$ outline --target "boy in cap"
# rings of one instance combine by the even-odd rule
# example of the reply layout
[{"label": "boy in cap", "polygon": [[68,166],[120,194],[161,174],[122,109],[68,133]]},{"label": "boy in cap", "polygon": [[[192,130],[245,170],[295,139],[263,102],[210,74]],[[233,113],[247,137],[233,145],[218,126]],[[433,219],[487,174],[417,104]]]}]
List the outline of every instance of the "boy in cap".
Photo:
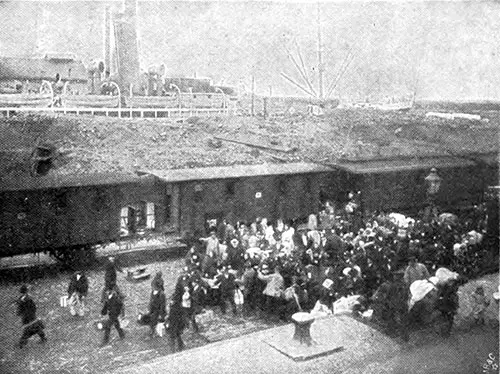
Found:
[{"label": "boy in cap", "polygon": [[41,338],[40,342],[43,343],[47,340],[44,330],[45,327],[42,321],[36,317],[36,305],[32,298],[28,294],[28,289],[26,285],[22,285],[20,289],[21,295],[17,301],[17,314],[21,317],[23,325],[22,335],[18,344],[18,348],[23,348],[27,343],[28,339],[33,335],[37,334]]},{"label": "boy in cap", "polygon": [[89,286],[87,278],[82,271],[77,271],[70,277],[70,282],[68,288],[68,293],[70,309],[71,316],[77,316],[84,317],[84,300],[87,295]]}]

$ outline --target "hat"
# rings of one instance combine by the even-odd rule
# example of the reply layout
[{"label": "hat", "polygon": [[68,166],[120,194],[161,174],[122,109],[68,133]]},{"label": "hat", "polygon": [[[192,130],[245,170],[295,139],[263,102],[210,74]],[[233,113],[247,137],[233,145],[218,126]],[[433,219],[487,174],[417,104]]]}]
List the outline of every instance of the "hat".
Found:
[{"label": "hat", "polygon": [[405,274],[404,270],[400,269],[401,270],[394,271],[393,274],[395,278],[399,279],[403,277],[404,277],[404,272]]},{"label": "hat", "polygon": [[20,288],[19,292],[22,294],[26,294],[28,291],[28,287],[26,285],[22,285]]}]

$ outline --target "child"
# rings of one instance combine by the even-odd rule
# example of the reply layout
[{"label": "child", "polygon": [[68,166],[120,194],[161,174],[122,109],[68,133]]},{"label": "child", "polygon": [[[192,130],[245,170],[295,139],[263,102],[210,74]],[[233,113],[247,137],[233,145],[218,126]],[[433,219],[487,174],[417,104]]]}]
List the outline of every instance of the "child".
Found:
[{"label": "child", "polygon": [[483,286],[480,284],[472,294],[472,300],[473,304],[472,315],[474,319],[476,324],[484,324],[485,322],[484,313],[487,307],[489,306],[490,302],[485,295]]}]

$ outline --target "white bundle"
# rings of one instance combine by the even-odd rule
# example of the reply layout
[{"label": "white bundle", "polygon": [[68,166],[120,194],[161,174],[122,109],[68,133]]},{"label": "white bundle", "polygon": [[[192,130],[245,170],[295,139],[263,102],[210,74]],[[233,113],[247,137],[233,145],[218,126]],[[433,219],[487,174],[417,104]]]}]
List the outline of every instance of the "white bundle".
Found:
[{"label": "white bundle", "polygon": [[333,308],[334,314],[339,314],[352,312],[354,307],[358,302],[360,295],[352,295],[354,296],[342,297],[333,303]]},{"label": "white bundle", "polygon": [[479,233],[474,230],[471,231],[467,233],[468,241],[471,244],[480,244],[483,238],[483,235]]},{"label": "white bundle", "polygon": [[407,228],[408,226],[408,221],[406,216],[402,214],[398,213],[390,213],[389,216],[390,220],[394,223],[399,227],[403,228]]},{"label": "white bundle", "polygon": [[451,280],[455,280],[458,278],[459,274],[455,272],[453,272],[448,269],[443,267],[444,268],[440,268],[436,271],[435,275],[438,279],[438,283],[442,284],[446,283]]},{"label": "white bundle", "polygon": [[435,288],[435,284],[427,280],[417,280],[412,283],[410,287],[411,298],[409,304],[409,310],[415,305],[415,303],[421,300],[431,291]]}]

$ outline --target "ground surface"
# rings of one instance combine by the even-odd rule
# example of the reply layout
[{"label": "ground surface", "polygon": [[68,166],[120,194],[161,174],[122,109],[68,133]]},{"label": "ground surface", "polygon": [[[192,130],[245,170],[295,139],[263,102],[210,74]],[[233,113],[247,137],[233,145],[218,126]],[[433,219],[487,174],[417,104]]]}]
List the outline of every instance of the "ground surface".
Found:
[{"label": "ground surface", "polygon": [[[126,340],[118,341],[116,331],[112,331],[112,344],[99,350],[102,333],[95,328],[95,322],[100,320],[100,308],[99,295],[103,280],[103,271],[88,271],[91,291],[88,298],[87,315],[82,319],[75,319],[69,315],[69,309],[59,307],[59,297],[65,295],[69,274],[48,275],[30,282],[31,292],[38,304],[38,314],[46,323],[49,340],[45,345],[37,344],[38,337],[33,337],[23,350],[13,348],[20,335],[20,320],[15,314],[15,306],[12,302],[18,295],[19,283],[3,281],[0,287],[0,313],[2,317],[0,323],[0,373],[98,373],[128,367],[134,372],[141,373],[139,365],[172,353],[165,338],[147,339],[148,329],[135,324],[136,316],[147,309],[150,286],[150,280],[139,283],[129,283],[123,274],[119,274],[119,283],[127,295],[126,318],[129,322]],[[498,286],[498,274],[492,274],[466,284],[460,291],[460,307],[452,337],[444,341],[432,328],[414,332],[409,342],[395,356],[379,338],[380,351],[388,354],[373,354],[370,343],[358,351],[355,362],[348,356],[344,369],[354,367],[363,360],[368,360],[363,367],[365,373],[379,373],[386,365],[378,359],[385,357],[395,369],[394,373],[411,371],[397,371],[406,364],[425,359],[426,355],[437,355],[444,360],[439,361],[443,367],[457,362],[456,355],[467,362],[477,362],[494,347],[498,347],[498,308],[493,303],[487,310],[487,326],[471,328],[471,321],[466,317],[471,313],[470,294],[479,282],[483,284],[487,295],[491,296]],[[211,343],[278,326],[273,322],[267,322],[256,317],[244,318],[230,314],[222,316],[217,308],[197,317],[202,329],[200,334],[195,334],[190,328],[183,336],[188,349],[204,346]],[[173,285],[182,265],[182,258],[148,265],[148,270],[154,274],[158,269],[163,272],[168,296],[172,293]],[[228,355],[237,354],[232,341],[215,343],[221,349],[225,349]],[[394,343],[401,344],[398,338],[390,338]],[[416,373],[440,372],[430,370]],[[267,357],[267,352],[261,352],[263,357]]]},{"label": "ground surface", "polygon": [[[148,328],[138,325],[135,320],[139,313],[147,311],[150,291],[150,279],[140,283],[132,283],[126,280],[125,274],[118,273],[119,285],[127,296],[125,318],[129,323],[126,329],[126,340],[120,341],[115,330],[111,332],[111,345],[101,349],[97,348],[102,340],[103,332],[96,329],[95,323],[100,320],[100,293],[104,277],[103,271],[96,270],[88,272],[90,288],[87,304],[87,315],[83,318],[72,317],[67,308],[59,307],[59,298],[65,294],[69,279],[68,273],[49,276],[29,282],[31,293],[37,303],[39,317],[45,321],[48,341],[45,345],[38,344],[38,337],[32,337],[25,349],[21,350],[14,347],[20,336],[21,328],[20,319],[15,314],[16,310],[13,302],[18,296],[19,283],[3,282],[0,286],[0,314],[2,318],[0,322],[0,373],[97,373],[130,364],[144,362],[171,352],[166,339],[157,339],[147,340]],[[187,348],[192,348],[216,341],[267,328],[276,325],[254,317],[250,318],[234,317],[231,312],[224,316],[217,307],[214,311],[210,310],[197,318],[201,327],[200,333],[196,334],[190,329],[183,334]],[[160,269],[163,273],[167,296],[172,294],[174,283],[179,275],[183,262],[182,258],[148,265],[148,269],[153,275]]]},{"label": "ground surface", "polygon": [[[438,335],[433,327],[412,331],[410,342],[406,344],[398,338],[389,338],[367,325],[353,319],[349,316],[332,316],[329,324],[322,321],[321,328],[330,330],[336,341],[340,335],[343,339],[343,350],[309,361],[295,362],[267,344],[267,340],[287,329],[290,337],[293,329],[289,326],[280,327],[176,354],[168,358],[162,358],[140,365],[135,365],[113,372],[123,374],[195,373],[199,374],[210,373],[274,373],[278,372],[293,373],[395,374],[458,374],[497,373],[499,361],[498,348],[498,304],[491,305],[487,312],[488,322],[485,326],[473,326],[467,317],[471,308],[469,295],[480,281],[484,286],[488,295],[498,286],[498,274],[493,274],[472,282],[461,288],[460,298],[461,306],[457,320],[457,324],[448,339]],[[311,332],[313,338],[320,333],[312,325]]]}]

